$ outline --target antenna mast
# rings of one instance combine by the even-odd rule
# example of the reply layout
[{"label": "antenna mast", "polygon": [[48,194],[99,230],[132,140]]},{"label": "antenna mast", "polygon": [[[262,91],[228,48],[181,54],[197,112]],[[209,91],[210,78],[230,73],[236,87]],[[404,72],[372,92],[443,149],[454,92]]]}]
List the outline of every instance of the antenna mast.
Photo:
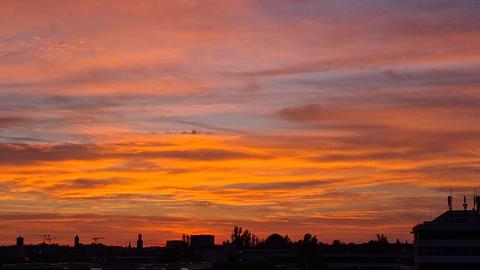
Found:
[{"label": "antenna mast", "polygon": [[95,243],[95,246],[98,242],[98,240],[106,239],[103,237],[92,237],[92,241],[94,245]]},{"label": "antenna mast", "polygon": [[49,245],[51,244],[51,239],[52,239],[51,235],[47,234],[44,234],[43,237],[43,244],[47,244],[46,243],[47,240]]},{"label": "antenna mast", "polygon": [[474,195],[473,193],[473,197],[474,203],[473,210],[478,211],[480,211],[480,196],[478,194],[478,189],[475,188],[473,191]]}]

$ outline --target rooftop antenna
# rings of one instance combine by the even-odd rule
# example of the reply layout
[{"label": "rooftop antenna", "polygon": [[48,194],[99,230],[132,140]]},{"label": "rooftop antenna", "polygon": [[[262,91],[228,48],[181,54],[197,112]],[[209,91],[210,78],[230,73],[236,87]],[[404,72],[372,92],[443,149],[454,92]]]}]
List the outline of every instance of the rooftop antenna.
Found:
[{"label": "rooftop antenna", "polygon": [[46,242],[47,240],[49,245],[50,245],[52,237],[51,239],[51,235],[47,234],[44,234],[43,237],[43,244],[47,243]]},{"label": "rooftop antenna", "polygon": [[475,211],[477,207],[476,193],[476,189],[474,187],[473,192],[473,206],[472,210]]},{"label": "rooftop antenna", "polygon": [[466,201],[466,197],[464,194],[464,201],[463,205],[465,212],[467,209],[468,205]]},{"label": "rooftop antenna", "polygon": [[453,191],[451,187],[449,190],[450,191],[450,195],[448,197],[448,202],[450,217],[450,223],[453,223],[453,210],[452,212],[453,208]]},{"label": "rooftop antenna", "polygon": [[474,209],[472,210],[480,211],[480,196],[478,194],[478,189],[474,189]]},{"label": "rooftop antenna", "polygon": [[92,242],[96,245],[98,242],[98,240],[105,239],[104,237],[92,237]]},{"label": "rooftop antenna", "polygon": [[451,187],[450,189],[449,192],[450,190],[450,195],[452,198],[452,211],[454,207],[453,194],[453,190]]},{"label": "rooftop antenna", "polygon": [[448,197],[448,203],[449,211],[452,211],[453,208],[452,197],[450,194]]}]

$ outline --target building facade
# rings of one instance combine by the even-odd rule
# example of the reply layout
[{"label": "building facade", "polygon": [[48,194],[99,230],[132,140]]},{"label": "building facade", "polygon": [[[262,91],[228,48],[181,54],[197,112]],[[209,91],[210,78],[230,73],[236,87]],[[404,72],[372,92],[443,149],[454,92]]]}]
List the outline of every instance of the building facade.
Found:
[{"label": "building facade", "polygon": [[449,196],[449,210],[445,212],[433,220],[424,222],[415,226],[413,229],[414,238],[415,266],[417,270],[427,270],[434,269],[438,270],[463,269],[480,269],[480,226],[479,203],[479,196],[474,196],[474,208],[469,211],[465,196],[464,199],[463,210],[452,210],[452,198]]}]

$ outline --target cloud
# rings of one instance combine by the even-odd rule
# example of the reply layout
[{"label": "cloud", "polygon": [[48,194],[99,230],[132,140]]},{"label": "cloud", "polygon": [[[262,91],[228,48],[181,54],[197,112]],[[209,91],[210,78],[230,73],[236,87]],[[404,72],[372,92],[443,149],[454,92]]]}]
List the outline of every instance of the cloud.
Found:
[{"label": "cloud", "polygon": [[[405,170],[405,172],[418,174],[427,177],[437,180],[437,185],[435,189],[444,191],[451,188],[456,189],[468,189],[470,190],[477,187],[474,183],[478,177],[478,175],[480,172],[480,166],[475,162],[480,159],[479,155],[474,155],[475,159],[473,159],[467,163],[455,163],[428,165],[422,166],[418,166],[409,170]],[[450,181],[459,181],[459,182],[445,186],[444,185],[443,190],[441,186],[446,184]]]},{"label": "cloud", "polygon": [[93,145],[67,144],[53,145],[39,145],[35,146],[24,144],[0,144],[0,164],[23,165],[39,162],[64,161],[65,160],[86,160],[98,158],[97,147]]},{"label": "cloud", "polygon": [[0,129],[13,127],[25,121],[25,119],[18,117],[0,117]]},{"label": "cloud", "polygon": [[0,136],[0,139],[3,139],[7,141],[8,142],[14,141],[15,142],[26,142],[43,143],[49,143],[49,141],[40,139],[39,138],[27,137],[23,137],[5,136]]},{"label": "cloud", "polygon": [[88,190],[99,188],[103,188],[116,185],[121,185],[127,183],[133,179],[118,177],[114,178],[110,178],[96,179],[88,178],[70,179],[66,179],[61,182],[48,187],[47,190],[54,191],[61,190],[61,191]]},{"label": "cloud", "polygon": [[[51,230],[65,243],[69,243],[74,232],[87,236],[103,235],[124,245],[140,230],[156,243],[187,233],[216,233],[219,239],[226,239],[233,224],[244,224],[254,231],[265,234],[280,227],[288,234],[300,237],[305,232],[317,233],[328,240],[335,235],[343,235],[347,241],[359,241],[384,230],[407,239],[412,225],[437,202],[442,202],[448,186],[460,189],[475,184],[478,163],[480,104],[478,71],[480,66],[478,5],[470,1],[381,2],[377,1],[167,1],[132,3],[128,1],[76,2],[74,1],[1,1],[0,11],[0,140],[0,206],[4,211],[0,240],[24,231],[29,239]],[[192,128],[216,132],[211,134],[174,134]]]},{"label": "cloud", "polygon": [[326,185],[336,182],[335,180],[312,180],[308,181],[299,181],[281,182],[259,183],[239,183],[226,185],[221,188],[229,189],[252,190],[258,190],[262,191],[269,190],[283,190],[304,189],[311,188],[319,186]]},{"label": "cloud", "polygon": [[219,149],[210,149],[205,149],[181,150],[174,150],[156,151],[126,154],[121,154],[118,156],[129,156],[146,159],[159,158],[180,159],[202,161],[229,160],[236,159],[267,159],[272,158],[268,155],[242,152]]},{"label": "cloud", "polygon": [[140,160],[163,159],[178,159],[200,161],[212,161],[242,159],[268,159],[272,158],[270,155],[257,153],[211,148],[188,149],[182,150],[153,150],[145,151],[133,150],[129,152],[118,152],[112,151],[110,147],[121,147],[123,144],[113,145],[106,145],[104,146],[92,144],[59,144],[55,145],[49,144],[38,144],[34,145],[22,144],[0,144],[0,164],[22,165],[29,165],[32,163],[77,160],[119,159],[133,159]]}]

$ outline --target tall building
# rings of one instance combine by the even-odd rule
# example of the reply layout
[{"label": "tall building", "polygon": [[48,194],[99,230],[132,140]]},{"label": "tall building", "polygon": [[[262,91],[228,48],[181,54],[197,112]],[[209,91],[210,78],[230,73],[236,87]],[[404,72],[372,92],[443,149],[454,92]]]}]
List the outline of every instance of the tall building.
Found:
[{"label": "tall building", "polygon": [[24,257],[24,238],[20,236],[18,238],[17,236],[16,243],[17,253],[17,257]]},{"label": "tall building", "polygon": [[78,235],[77,234],[74,238],[74,247],[77,248],[80,246],[80,240]]},{"label": "tall building", "polygon": [[137,250],[139,250],[143,249],[143,243],[142,234],[138,234],[137,245]]},{"label": "tall building", "polygon": [[191,237],[190,244],[193,249],[212,249],[215,247],[214,240],[214,236],[212,235],[191,235]]},{"label": "tall building", "polygon": [[413,227],[414,240],[415,260],[416,270],[425,270],[434,269],[438,270],[455,269],[480,269],[480,196],[474,196],[474,208],[469,211],[466,197],[464,197],[463,210],[454,210],[451,195],[448,199],[449,210],[445,212],[433,220],[424,222]]}]

